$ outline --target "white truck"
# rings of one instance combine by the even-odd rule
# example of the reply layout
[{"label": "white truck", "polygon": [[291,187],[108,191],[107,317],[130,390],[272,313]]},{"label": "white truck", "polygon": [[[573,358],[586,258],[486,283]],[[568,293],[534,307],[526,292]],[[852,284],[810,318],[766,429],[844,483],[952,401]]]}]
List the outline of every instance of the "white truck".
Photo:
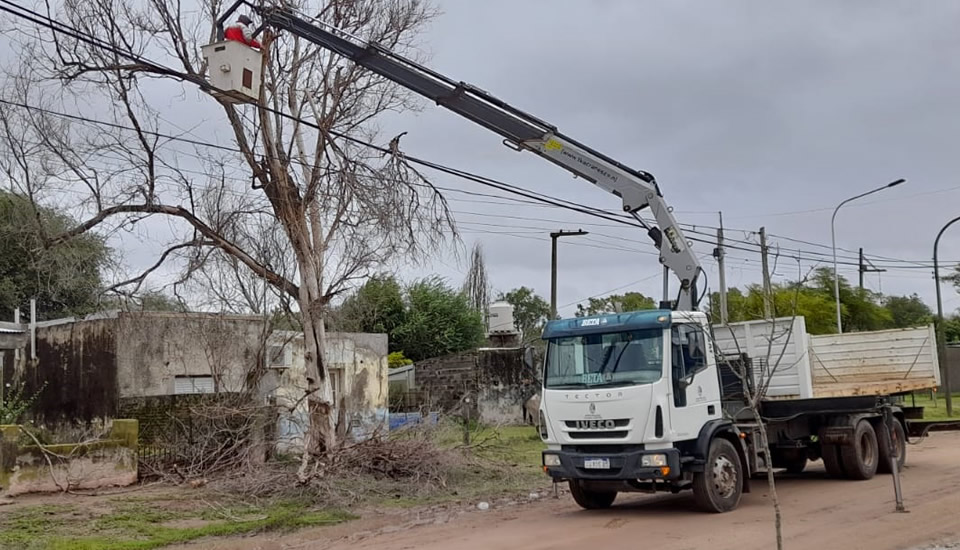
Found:
[{"label": "white truck", "polygon": [[[902,411],[891,403],[891,395],[940,385],[933,327],[808,337],[802,317],[710,327],[704,313],[655,310],[548,322],[543,337],[548,341],[539,432],[549,448],[543,454],[544,469],[553,479],[567,481],[576,502],[587,509],[609,507],[619,492],[693,490],[698,504],[707,511],[720,512],[735,509],[752,475],[775,467],[799,474],[810,460],[822,459],[830,476],[852,479],[870,479],[876,472],[902,466],[905,459],[905,421]],[[761,428],[744,400],[750,393],[763,396],[758,409],[764,421]],[[883,429],[884,408],[893,415],[889,431]],[[761,446],[759,429],[764,429],[770,449]]]},{"label": "white truck", "polygon": [[[659,310],[548,322],[543,337],[548,341],[539,424],[548,449],[543,454],[544,469],[553,479],[568,481],[575,500],[586,509],[610,506],[620,491],[692,490],[703,508],[717,513],[735,508],[753,473],[780,466],[799,472],[810,458],[822,457],[831,474],[858,479],[870,478],[877,469],[905,459],[905,439],[901,411],[890,407],[888,395],[936,384],[935,345],[897,348],[885,357],[898,363],[860,362],[872,344],[843,339],[818,341],[797,330],[793,357],[768,352],[781,349],[771,344],[760,356],[743,351],[756,345],[753,324],[712,328],[697,307],[702,294],[697,285],[702,268],[650,172],[633,169],[560,132],[555,126],[517,108],[468,83],[455,81],[396,53],[284,7],[238,0],[219,18],[219,38],[226,19],[244,4],[262,18],[262,26],[293,34],[336,53],[500,135],[511,150],[531,152],[621,198],[622,209],[647,230],[664,266],[664,299]],[[760,448],[759,427],[737,404],[739,384],[730,382],[730,374],[751,368],[775,381],[761,407],[771,448]],[[211,67],[230,66],[226,49],[215,43],[206,49]],[[680,280],[676,299],[671,301],[666,273],[671,272]],[[878,435],[877,429],[883,412],[900,417]],[[918,358],[910,368],[899,370],[909,353]],[[745,379],[764,385],[763,376],[750,375]],[[260,89],[259,82],[248,82],[247,92]],[[653,214],[651,222],[639,215],[644,209]],[[836,355],[832,349],[837,345],[848,350]],[[781,321],[769,324],[774,335]]]}]

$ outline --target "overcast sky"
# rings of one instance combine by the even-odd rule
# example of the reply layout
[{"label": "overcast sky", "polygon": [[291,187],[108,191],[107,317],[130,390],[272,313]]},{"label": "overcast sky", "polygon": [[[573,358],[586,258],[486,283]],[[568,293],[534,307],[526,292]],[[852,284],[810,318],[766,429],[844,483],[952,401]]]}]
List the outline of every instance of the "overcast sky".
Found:
[{"label": "overcast sky", "polygon": [[[741,286],[761,280],[756,230],[765,225],[772,248],[781,250],[773,280],[797,279],[798,265],[788,255],[829,259],[831,211],[844,199],[902,177],[909,183],[846,206],[838,215],[837,238],[846,262],[863,246],[868,256],[930,262],[935,234],[944,223],[960,213],[960,32],[960,3],[943,0],[922,2],[852,1],[847,2],[570,0],[483,1],[441,0],[442,15],[433,22],[424,40],[433,68],[457,80],[466,80],[555,125],[564,133],[628,165],[653,173],[680,221],[713,233],[721,210],[731,245],[749,250],[728,250],[727,285]],[[583,228],[592,234],[561,241],[559,299],[562,314],[571,315],[577,302],[596,295],[634,290],[660,298],[661,270],[645,232],[564,210],[446,191],[468,249],[475,241],[483,244],[495,290],[505,291],[524,284],[549,297],[550,231]],[[423,112],[398,114],[383,121],[385,138],[407,130],[401,146],[405,152],[586,205],[617,211],[620,200],[531,154],[519,154],[502,146],[497,136],[441,108],[424,103]],[[934,305],[931,271],[888,260],[874,260],[889,271],[866,276],[868,288],[894,294],[917,293]],[[193,105],[180,95],[157,87],[155,104],[174,127],[195,127],[213,114],[209,97]],[[437,273],[459,285],[466,265],[451,252],[425,266],[399,268],[404,279]],[[117,242],[133,269],[155,262],[155,249],[128,238]],[[436,173],[434,183],[464,192],[502,193]],[[942,240],[941,258],[960,261],[960,224]],[[719,281],[710,244],[695,243],[714,291]],[[960,295],[947,291],[946,309],[960,308]],[[843,265],[840,271],[855,283],[856,266]],[[170,222],[159,220],[146,227],[161,228]],[[805,259],[801,268],[805,273],[814,263]]]},{"label": "overcast sky", "polygon": [[[428,39],[432,67],[455,79],[468,81],[558,126],[561,131],[629,165],[654,173],[680,222],[717,226],[717,211],[723,211],[728,239],[758,241],[752,232],[765,225],[773,245],[830,255],[830,248],[788,241],[788,237],[829,246],[831,210],[842,200],[904,176],[909,182],[845,207],[837,217],[837,246],[871,255],[929,262],[936,231],[960,211],[960,33],[960,4],[953,2],[786,2],[496,1],[440,3],[445,13],[433,23]],[[483,242],[494,284],[501,291],[523,284],[549,296],[550,230],[583,228],[593,234],[561,243],[559,301],[561,306],[618,288],[660,297],[660,268],[642,229],[610,227],[611,223],[555,208],[478,203],[478,197],[449,193],[466,242]],[[502,146],[498,137],[438,107],[428,105],[422,113],[389,121],[409,132],[402,145],[409,152],[584,204],[616,210],[620,200],[530,154],[517,154]],[[867,287],[887,293],[917,293],[933,305],[932,273],[924,269],[892,269],[867,276]],[[743,285],[760,281],[759,253],[730,250],[727,285]],[[960,260],[960,225],[941,242],[941,258]],[[709,244],[694,243],[703,256],[711,288],[718,279]],[[797,262],[781,257],[774,279],[797,279]],[[463,266],[448,258],[432,267],[458,281]],[[477,185],[439,178],[442,184],[477,191]],[[956,293],[948,292],[946,308],[960,307]],[[856,282],[856,266],[841,266],[842,273]]]}]

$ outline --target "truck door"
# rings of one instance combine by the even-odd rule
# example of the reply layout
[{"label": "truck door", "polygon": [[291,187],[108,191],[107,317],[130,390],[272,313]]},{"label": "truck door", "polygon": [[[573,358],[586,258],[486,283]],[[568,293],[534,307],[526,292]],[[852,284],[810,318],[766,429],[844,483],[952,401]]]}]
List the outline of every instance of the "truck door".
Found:
[{"label": "truck door", "polygon": [[679,441],[696,438],[702,426],[709,420],[721,417],[720,388],[716,373],[715,361],[709,350],[706,336],[702,327],[697,324],[675,324],[671,329],[671,347],[670,354],[672,394],[671,413],[671,423],[675,441]]}]

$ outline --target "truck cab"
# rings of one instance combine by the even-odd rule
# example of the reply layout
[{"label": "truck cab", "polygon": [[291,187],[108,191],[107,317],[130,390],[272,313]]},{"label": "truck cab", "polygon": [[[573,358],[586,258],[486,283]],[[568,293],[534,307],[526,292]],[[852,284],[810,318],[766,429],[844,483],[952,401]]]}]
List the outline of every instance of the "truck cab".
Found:
[{"label": "truck cab", "polygon": [[[712,499],[723,501],[720,507],[735,506],[744,487],[745,459],[740,435],[731,422],[723,420],[720,378],[705,313],[652,310],[549,321],[542,336],[547,342],[540,413],[540,435],[548,446],[543,455],[544,470],[556,481],[568,481],[575,500],[585,508],[609,507],[618,492],[695,489],[697,475],[723,481],[726,488]],[[729,443],[721,460],[705,468],[711,453],[711,441],[719,436]]]}]

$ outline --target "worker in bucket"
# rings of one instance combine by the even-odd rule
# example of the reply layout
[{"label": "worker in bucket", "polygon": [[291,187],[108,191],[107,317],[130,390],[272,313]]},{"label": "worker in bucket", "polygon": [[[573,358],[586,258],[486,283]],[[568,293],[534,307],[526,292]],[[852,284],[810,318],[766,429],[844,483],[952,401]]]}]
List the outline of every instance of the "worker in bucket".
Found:
[{"label": "worker in bucket", "polygon": [[241,42],[253,48],[261,49],[261,45],[253,36],[254,30],[252,20],[245,15],[241,15],[234,24],[227,27],[224,32],[224,38],[227,40],[233,40]]}]

